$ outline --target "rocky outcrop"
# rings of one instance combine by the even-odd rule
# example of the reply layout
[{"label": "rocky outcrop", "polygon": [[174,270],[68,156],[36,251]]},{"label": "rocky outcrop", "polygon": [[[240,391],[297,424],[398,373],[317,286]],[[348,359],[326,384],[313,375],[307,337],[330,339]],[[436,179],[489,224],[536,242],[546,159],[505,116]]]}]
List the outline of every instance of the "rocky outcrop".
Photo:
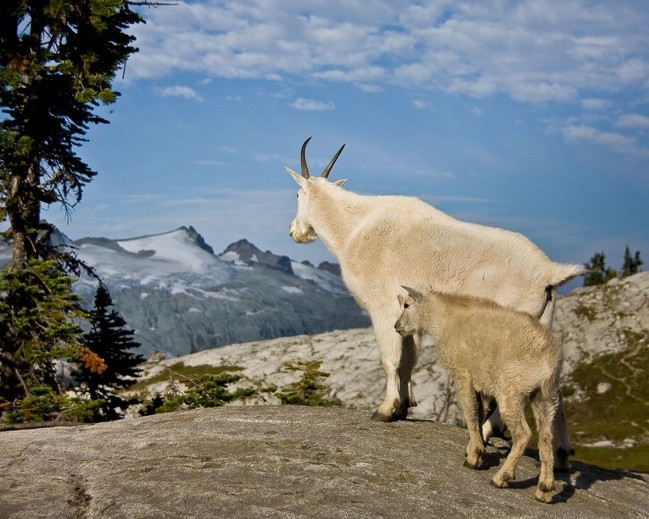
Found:
[{"label": "rocky outcrop", "polygon": [[[145,365],[144,378],[150,378],[176,363],[181,362],[186,365],[239,366],[242,377],[237,386],[283,387],[298,380],[302,373],[283,369],[286,362],[322,360],[321,370],[331,373],[324,383],[328,387],[326,398],[339,400],[344,407],[371,411],[381,402],[385,389],[385,381],[375,337],[371,328],[358,328],[313,335],[303,335],[237,344],[199,352],[195,354]],[[649,271],[596,287],[580,288],[558,299],[553,330],[563,343],[566,360],[562,377],[563,386],[570,386],[572,374],[576,367],[592,361],[604,353],[625,351],[629,346],[629,330],[641,337],[649,337]],[[455,424],[462,423],[462,412],[456,400],[451,380],[443,369],[437,365],[434,348],[424,348],[419,353],[419,360],[413,376],[418,406],[411,409],[410,416],[416,419],[428,419]],[[271,394],[263,393],[247,403],[275,404],[280,402]],[[643,433],[635,431],[634,442],[644,443],[649,440]],[[161,382],[148,388],[151,394],[164,389],[166,382]]]},{"label": "rocky outcrop", "polygon": [[458,427],[425,421],[409,421],[387,424],[368,421],[366,413],[352,410],[290,406],[259,406],[206,409],[86,426],[0,432],[0,467],[3,489],[0,495],[0,516],[7,519],[176,517],[205,519],[218,517],[269,518],[425,518],[434,517],[467,518],[644,518],[649,497],[649,482],[639,474],[606,471],[591,465],[574,462],[572,474],[558,475],[553,505],[536,503],[533,496],[538,470],[532,450],[523,457],[512,489],[495,489],[488,483],[507,450],[502,442],[488,447],[488,470],[474,471],[463,467],[466,432]]},{"label": "rocky outcrop", "polygon": [[590,362],[593,358],[606,353],[616,353],[628,348],[628,333],[643,334],[649,333],[649,272],[643,272],[624,278],[615,278],[604,285],[579,288],[557,301],[553,330],[561,341],[564,348],[564,373],[571,373],[579,362]]}]

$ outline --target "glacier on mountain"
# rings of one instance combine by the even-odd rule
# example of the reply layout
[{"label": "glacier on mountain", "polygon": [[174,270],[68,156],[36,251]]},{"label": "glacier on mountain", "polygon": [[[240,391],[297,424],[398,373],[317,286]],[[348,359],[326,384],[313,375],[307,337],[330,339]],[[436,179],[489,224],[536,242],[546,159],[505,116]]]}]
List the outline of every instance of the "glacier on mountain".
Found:
[{"label": "glacier on mountain", "polygon": [[[174,356],[234,343],[365,326],[369,325],[368,315],[359,308],[347,291],[341,278],[333,273],[330,265],[320,268],[260,250],[244,239],[232,244],[220,255],[216,255],[198,232],[191,227],[182,227],[170,232],[126,239],[88,238],[72,241],[58,231],[51,236],[52,245],[70,250],[95,270],[110,292],[116,308],[135,332],[143,353],[160,350]],[[74,290],[84,297],[84,306],[91,307],[97,280],[84,275],[75,283]],[[5,264],[10,260],[10,243],[0,243],[0,260]]]}]

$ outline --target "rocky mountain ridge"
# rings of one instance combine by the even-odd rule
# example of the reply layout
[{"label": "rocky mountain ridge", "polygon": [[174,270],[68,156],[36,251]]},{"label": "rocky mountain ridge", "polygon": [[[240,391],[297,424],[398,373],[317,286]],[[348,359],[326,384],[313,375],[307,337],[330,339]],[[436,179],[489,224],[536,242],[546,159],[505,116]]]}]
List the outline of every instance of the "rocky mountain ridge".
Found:
[{"label": "rocky mountain ridge", "polygon": [[[154,350],[175,356],[229,344],[291,335],[319,333],[324,331],[369,325],[369,319],[350,296],[334,266],[325,263],[319,268],[259,249],[245,239],[231,245],[218,256],[194,228],[184,226],[170,232],[127,239],[84,238],[74,242],[56,230],[50,239],[54,246],[73,251],[82,260],[95,269],[109,289],[116,308],[136,333],[135,337],[142,345],[139,353],[147,354]],[[85,298],[85,306],[91,307],[97,283],[95,279],[83,276],[74,284],[74,290]],[[10,242],[0,242],[0,264],[9,262]]]}]

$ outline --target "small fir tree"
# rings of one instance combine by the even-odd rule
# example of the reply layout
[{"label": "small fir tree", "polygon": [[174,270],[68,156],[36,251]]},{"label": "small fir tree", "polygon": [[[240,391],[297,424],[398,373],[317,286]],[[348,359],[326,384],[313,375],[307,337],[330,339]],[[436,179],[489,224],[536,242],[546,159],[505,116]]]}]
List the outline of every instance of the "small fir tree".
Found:
[{"label": "small fir tree", "polygon": [[591,286],[603,284],[616,277],[617,277],[617,272],[612,268],[605,265],[605,255],[603,251],[594,254],[590,261],[586,266],[589,270],[589,273],[584,276],[584,282],[583,286]]},{"label": "small fir tree", "polygon": [[631,254],[630,248],[626,246],[624,255],[623,264],[621,275],[622,277],[626,277],[638,273],[640,266],[644,263],[640,256],[640,251],[636,251],[634,255]]},{"label": "small fir tree", "polygon": [[[101,399],[103,403],[96,418],[115,419],[121,417],[116,409],[128,407],[128,402],[117,395],[116,390],[127,388],[136,382],[135,377],[141,372],[137,366],[144,361],[143,356],[130,351],[141,346],[134,338],[134,332],[126,327],[126,322],[113,307],[112,299],[106,287],[100,284],[96,292],[93,310],[89,312],[91,330],[83,335],[83,341],[86,349],[78,364],[78,369],[75,374],[92,400]],[[102,369],[98,369],[97,363],[103,364]]]},{"label": "small fir tree", "polygon": [[[33,419],[64,419],[66,402],[64,397],[64,385],[56,365],[60,358],[76,363],[85,356],[90,361],[96,357],[85,349],[80,340],[81,332],[78,322],[86,315],[79,306],[80,297],[71,291],[72,279],[60,270],[53,260],[31,260],[25,268],[8,269],[0,273],[0,327],[0,404],[5,411],[11,411],[19,421]],[[27,408],[44,395],[50,400],[47,413],[22,413],[20,409]],[[88,369],[101,369],[101,364],[95,362]]]},{"label": "small fir tree", "polygon": [[317,360],[310,361],[299,361],[294,364],[286,363],[283,367],[289,371],[302,371],[303,375],[299,380],[283,388],[276,395],[283,404],[296,405],[321,406],[331,406],[340,405],[338,398],[328,399],[325,398],[327,389],[326,385],[322,384],[321,380],[330,376],[330,374],[319,369],[323,361]]}]

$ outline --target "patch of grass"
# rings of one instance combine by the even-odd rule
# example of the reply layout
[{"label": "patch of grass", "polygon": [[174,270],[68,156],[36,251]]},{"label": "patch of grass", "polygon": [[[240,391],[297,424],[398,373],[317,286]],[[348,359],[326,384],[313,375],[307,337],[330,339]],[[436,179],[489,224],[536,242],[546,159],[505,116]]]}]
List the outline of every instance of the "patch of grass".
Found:
[{"label": "patch of grass", "polygon": [[574,310],[574,312],[577,316],[581,318],[585,318],[591,322],[595,320],[597,316],[597,310],[592,307],[584,305],[580,303]]},{"label": "patch of grass", "polygon": [[[649,331],[638,332],[624,330],[624,335],[628,348],[621,352],[601,355],[595,358],[589,363],[583,363],[573,372],[573,381],[581,390],[583,396],[578,400],[566,402],[566,410],[570,429],[575,442],[588,443],[606,438],[618,443],[629,437],[638,441],[649,439],[649,378],[646,372],[649,361]],[[598,393],[598,386],[602,383],[610,384],[610,388],[606,392]]]},{"label": "patch of grass", "polygon": [[587,463],[596,465],[613,470],[618,470],[622,469],[645,473],[649,472],[649,445],[639,445],[630,448],[596,447],[589,447],[576,445],[574,448],[576,452],[573,459]]}]

